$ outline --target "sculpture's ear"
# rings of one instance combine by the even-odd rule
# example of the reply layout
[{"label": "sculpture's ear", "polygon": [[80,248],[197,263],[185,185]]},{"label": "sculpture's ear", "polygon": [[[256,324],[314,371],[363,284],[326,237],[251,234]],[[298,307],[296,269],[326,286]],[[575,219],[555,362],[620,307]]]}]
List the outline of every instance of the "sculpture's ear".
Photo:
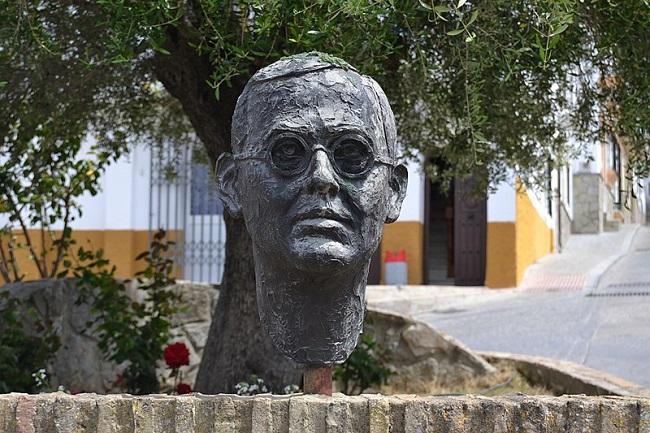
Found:
[{"label": "sculpture's ear", "polygon": [[388,206],[389,206],[389,211],[386,218],[386,223],[391,223],[397,220],[399,216],[403,200],[404,200],[406,193],[408,181],[408,172],[406,166],[403,164],[399,164],[393,169],[391,178],[389,182],[390,188],[391,189]]},{"label": "sculpture's ear", "polygon": [[216,164],[216,177],[219,197],[230,215],[236,218],[241,217],[242,213],[236,186],[237,174],[237,168],[232,153],[226,152],[219,157]]}]

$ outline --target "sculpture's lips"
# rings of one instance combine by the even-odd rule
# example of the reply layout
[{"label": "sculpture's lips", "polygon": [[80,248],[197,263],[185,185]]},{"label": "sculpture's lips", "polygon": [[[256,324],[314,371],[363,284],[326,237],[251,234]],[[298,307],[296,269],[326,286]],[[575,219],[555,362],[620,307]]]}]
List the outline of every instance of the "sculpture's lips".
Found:
[{"label": "sculpture's lips", "polygon": [[321,222],[327,220],[331,220],[336,221],[347,224],[351,223],[351,218],[348,214],[344,212],[340,213],[333,210],[329,208],[321,208],[319,209],[314,209],[304,212],[299,213],[296,217],[293,218],[293,223],[297,223],[301,221],[310,220],[317,222]]}]

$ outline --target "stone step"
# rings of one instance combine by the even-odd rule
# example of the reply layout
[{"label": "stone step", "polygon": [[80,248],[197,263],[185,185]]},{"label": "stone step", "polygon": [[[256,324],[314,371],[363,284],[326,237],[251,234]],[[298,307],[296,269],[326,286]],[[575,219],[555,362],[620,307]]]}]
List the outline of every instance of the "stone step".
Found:
[{"label": "stone step", "polygon": [[617,220],[605,220],[604,223],[603,230],[606,232],[616,232],[620,230],[621,223]]}]

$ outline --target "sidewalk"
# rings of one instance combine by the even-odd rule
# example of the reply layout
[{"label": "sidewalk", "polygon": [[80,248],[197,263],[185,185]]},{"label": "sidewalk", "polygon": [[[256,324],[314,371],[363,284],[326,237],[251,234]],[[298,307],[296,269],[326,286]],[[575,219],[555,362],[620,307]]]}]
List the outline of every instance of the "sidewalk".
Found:
[{"label": "sidewalk", "polygon": [[615,295],[619,296],[623,295],[650,296],[650,226],[646,225],[639,228],[636,233],[627,254],[614,262],[608,269],[606,273],[599,279],[598,284],[588,293],[595,296]]},{"label": "sidewalk", "polygon": [[368,286],[366,293],[368,307],[394,312],[413,317],[428,313],[455,313],[465,311],[468,307],[499,300],[503,300],[515,297],[521,293],[516,289],[491,289],[484,287],[438,286],[427,285],[413,286]]},{"label": "sidewalk", "polygon": [[438,286],[411,285],[399,286],[368,286],[367,291],[368,306],[412,316],[428,313],[454,313],[463,311],[472,306],[519,297],[527,292],[591,291],[596,288],[603,274],[626,253],[632,248],[633,239],[640,225],[622,225],[618,232],[609,232],[596,235],[572,235],[562,253],[555,253],[544,257],[529,267],[519,288],[501,289],[491,289],[484,287]]},{"label": "sidewalk", "polygon": [[633,239],[640,226],[635,224],[626,224],[617,232],[609,232],[598,234],[573,234],[561,253],[555,253],[545,256],[535,263],[529,266],[519,287],[520,290],[531,291],[590,291],[596,288],[601,277],[617,260],[630,251]]}]

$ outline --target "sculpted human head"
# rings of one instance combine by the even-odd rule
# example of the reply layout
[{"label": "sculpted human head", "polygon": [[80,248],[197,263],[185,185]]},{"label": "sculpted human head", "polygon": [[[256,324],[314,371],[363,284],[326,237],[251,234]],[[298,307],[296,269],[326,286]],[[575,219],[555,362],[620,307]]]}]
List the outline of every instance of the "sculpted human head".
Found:
[{"label": "sculpted human head", "polygon": [[[258,306],[263,324],[280,350],[298,362],[320,364],[343,361],[356,344],[363,316],[363,299],[369,262],[380,241],[384,223],[397,219],[406,188],[406,168],[396,160],[396,134],[394,118],[385,94],[374,80],[362,75],[344,62],[315,52],[283,59],[257,72],[247,84],[237,103],[232,124],[232,154],[226,154],[218,161],[217,174],[221,197],[230,215],[243,217],[253,242],[258,294]],[[333,341],[334,328],[315,335],[289,329],[292,325],[310,329],[310,321],[321,322],[326,319],[351,328],[346,342]]]}]

